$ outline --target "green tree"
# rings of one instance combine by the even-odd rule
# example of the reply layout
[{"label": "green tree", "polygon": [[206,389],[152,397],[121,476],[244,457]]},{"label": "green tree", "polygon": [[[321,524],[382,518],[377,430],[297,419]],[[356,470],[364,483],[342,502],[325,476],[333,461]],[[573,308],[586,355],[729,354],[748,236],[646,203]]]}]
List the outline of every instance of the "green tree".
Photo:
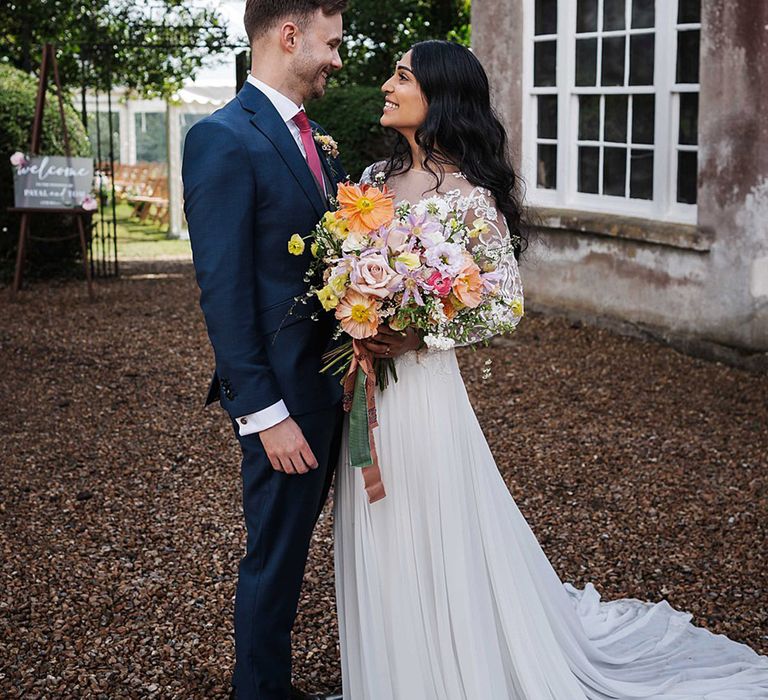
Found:
[{"label": "green tree", "polygon": [[226,28],[222,17],[214,8],[194,6],[186,0],[6,0],[0,4],[0,61],[8,62],[26,72],[38,72],[42,43],[51,42],[57,45],[59,68],[63,85],[72,87],[85,85],[105,90],[109,84],[126,86],[144,95],[169,95],[195,74],[205,57],[221,52],[227,43]]},{"label": "green tree", "polygon": [[346,39],[344,49],[345,69],[336,75],[339,84],[381,85],[392,73],[396,60],[416,42],[428,39],[450,39],[468,46],[470,39],[470,0],[393,0],[386,2],[379,0],[354,0],[344,16]]}]

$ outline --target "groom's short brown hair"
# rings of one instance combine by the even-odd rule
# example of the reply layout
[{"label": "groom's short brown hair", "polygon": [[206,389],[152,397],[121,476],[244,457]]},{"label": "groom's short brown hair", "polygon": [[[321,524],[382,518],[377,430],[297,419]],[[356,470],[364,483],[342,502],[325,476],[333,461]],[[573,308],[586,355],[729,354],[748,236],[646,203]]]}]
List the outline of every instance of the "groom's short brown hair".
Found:
[{"label": "groom's short brown hair", "polygon": [[303,23],[319,9],[327,16],[343,13],[347,8],[348,0],[247,0],[244,15],[244,24],[250,43],[270,29],[281,20],[293,20],[299,23]]}]

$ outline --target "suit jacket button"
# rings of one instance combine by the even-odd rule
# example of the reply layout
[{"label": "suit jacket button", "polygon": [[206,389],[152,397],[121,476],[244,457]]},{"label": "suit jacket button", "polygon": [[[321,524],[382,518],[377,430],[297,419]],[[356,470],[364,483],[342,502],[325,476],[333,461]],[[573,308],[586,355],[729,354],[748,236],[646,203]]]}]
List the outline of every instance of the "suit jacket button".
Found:
[{"label": "suit jacket button", "polygon": [[243,417],[244,418],[240,418],[240,423],[244,425],[247,424],[248,421],[247,418]]}]

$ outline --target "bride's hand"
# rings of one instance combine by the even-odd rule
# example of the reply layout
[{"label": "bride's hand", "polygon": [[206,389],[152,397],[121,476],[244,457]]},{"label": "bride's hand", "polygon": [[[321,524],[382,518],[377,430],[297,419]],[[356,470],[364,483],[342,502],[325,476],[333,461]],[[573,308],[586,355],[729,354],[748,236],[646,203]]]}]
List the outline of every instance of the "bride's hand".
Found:
[{"label": "bride's hand", "polygon": [[376,358],[383,359],[396,357],[409,351],[418,349],[421,344],[421,337],[418,331],[414,328],[410,327],[404,331],[393,331],[388,325],[384,324],[379,327],[377,335],[371,338],[361,341],[363,344]]}]

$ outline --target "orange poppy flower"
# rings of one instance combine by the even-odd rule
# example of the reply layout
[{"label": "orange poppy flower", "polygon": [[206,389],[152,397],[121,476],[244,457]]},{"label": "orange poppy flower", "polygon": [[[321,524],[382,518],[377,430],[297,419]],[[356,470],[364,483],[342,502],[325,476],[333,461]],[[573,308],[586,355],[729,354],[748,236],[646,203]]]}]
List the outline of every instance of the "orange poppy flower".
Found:
[{"label": "orange poppy flower", "polygon": [[367,232],[375,230],[391,222],[394,217],[393,195],[389,193],[385,187],[381,189],[368,185],[357,185],[339,184],[337,197],[340,215],[349,222],[350,229],[354,231]]},{"label": "orange poppy flower", "polygon": [[473,262],[471,261],[466,263],[464,267],[459,273],[453,284],[453,292],[459,301],[466,306],[470,308],[476,308],[482,301],[483,282],[480,273],[480,268]]},{"label": "orange poppy flower", "polygon": [[355,339],[369,338],[377,334],[380,321],[378,312],[381,307],[381,302],[375,297],[371,297],[360,293],[350,288],[336,307],[335,316],[340,322],[342,329]]}]

